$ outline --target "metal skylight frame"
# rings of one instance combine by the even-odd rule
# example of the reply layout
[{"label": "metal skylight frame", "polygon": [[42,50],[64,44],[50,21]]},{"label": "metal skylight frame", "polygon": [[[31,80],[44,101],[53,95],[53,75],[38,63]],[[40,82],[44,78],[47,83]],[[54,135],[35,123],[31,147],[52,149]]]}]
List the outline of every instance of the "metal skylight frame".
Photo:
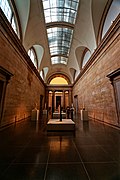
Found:
[{"label": "metal skylight frame", "polygon": [[[49,23],[54,23],[54,27],[47,28],[48,39],[51,57],[51,60],[52,64],[63,63],[63,64],[67,64],[68,57],[70,49],[72,38],[73,33],[73,29],[68,26],[68,28],[67,29],[67,24],[69,24],[74,25],[75,23],[77,12],[79,1],[80,0],[41,0],[43,1],[43,5],[45,20],[46,24]],[[66,23],[66,26],[58,27],[59,22],[60,23]],[[57,23],[56,26],[55,28],[55,23]]]}]

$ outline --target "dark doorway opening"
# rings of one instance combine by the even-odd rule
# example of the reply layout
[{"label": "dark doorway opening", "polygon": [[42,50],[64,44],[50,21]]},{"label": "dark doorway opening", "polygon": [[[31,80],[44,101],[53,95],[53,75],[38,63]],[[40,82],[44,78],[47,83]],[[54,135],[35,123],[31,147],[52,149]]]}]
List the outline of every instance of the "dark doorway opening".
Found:
[{"label": "dark doorway opening", "polygon": [[4,90],[3,92],[4,86],[4,81],[1,81],[0,79],[0,122],[1,122],[3,110],[4,96]]},{"label": "dark doorway opening", "polygon": [[56,96],[56,109],[58,109],[59,104],[61,107],[61,96]]},{"label": "dark doorway opening", "polygon": [[3,88],[4,82],[0,80],[0,105],[2,100]]}]

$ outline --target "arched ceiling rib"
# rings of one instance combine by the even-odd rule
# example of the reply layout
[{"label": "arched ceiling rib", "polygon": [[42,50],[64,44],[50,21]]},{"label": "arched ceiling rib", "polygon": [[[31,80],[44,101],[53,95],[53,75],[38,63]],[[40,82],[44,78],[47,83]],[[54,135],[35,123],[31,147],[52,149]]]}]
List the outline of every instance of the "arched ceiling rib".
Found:
[{"label": "arched ceiling rib", "polygon": [[65,79],[68,83],[69,84],[71,84],[71,82],[68,76],[64,74],[60,73],[55,74],[57,73],[54,74],[54,73],[47,79],[47,83],[48,85],[51,81],[53,79],[57,77],[60,77]]}]

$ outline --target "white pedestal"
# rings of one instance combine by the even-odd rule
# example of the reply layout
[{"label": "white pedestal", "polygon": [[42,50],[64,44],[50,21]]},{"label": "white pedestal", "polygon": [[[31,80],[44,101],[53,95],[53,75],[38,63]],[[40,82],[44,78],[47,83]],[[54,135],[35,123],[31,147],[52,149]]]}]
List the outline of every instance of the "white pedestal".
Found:
[{"label": "white pedestal", "polygon": [[33,121],[38,121],[39,117],[39,110],[35,109],[32,110],[31,119]]},{"label": "white pedestal", "polygon": [[86,121],[88,121],[88,111],[86,110],[81,110],[81,120]]},{"label": "white pedestal", "polygon": [[61,121],[58,119],[50,119],[47,124],[47,131],[75,131],[75,123],[71,120],[73,119],[62,119],[62,121]]}]

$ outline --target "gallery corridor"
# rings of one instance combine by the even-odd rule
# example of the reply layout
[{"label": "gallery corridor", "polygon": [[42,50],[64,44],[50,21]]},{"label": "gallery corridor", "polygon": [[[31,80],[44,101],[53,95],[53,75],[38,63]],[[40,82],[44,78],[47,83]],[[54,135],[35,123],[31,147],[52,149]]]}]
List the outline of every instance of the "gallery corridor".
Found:
[{"label": "gallery corridor", "polygon": [[0,179],[3,180],[88,180],[86,179],[95,180],[116,180],[120,179],[120,131],[111,127],[102,124],[98,122],[94,121],[85,122],[81,121],[79,115],[75,118],[76,128],[75,133],[68,133],[62,132],[56,133],[41,131],[39,125],[35,125],[34,123],[29,121],[20,123],[3,130],[0,133]]}]

